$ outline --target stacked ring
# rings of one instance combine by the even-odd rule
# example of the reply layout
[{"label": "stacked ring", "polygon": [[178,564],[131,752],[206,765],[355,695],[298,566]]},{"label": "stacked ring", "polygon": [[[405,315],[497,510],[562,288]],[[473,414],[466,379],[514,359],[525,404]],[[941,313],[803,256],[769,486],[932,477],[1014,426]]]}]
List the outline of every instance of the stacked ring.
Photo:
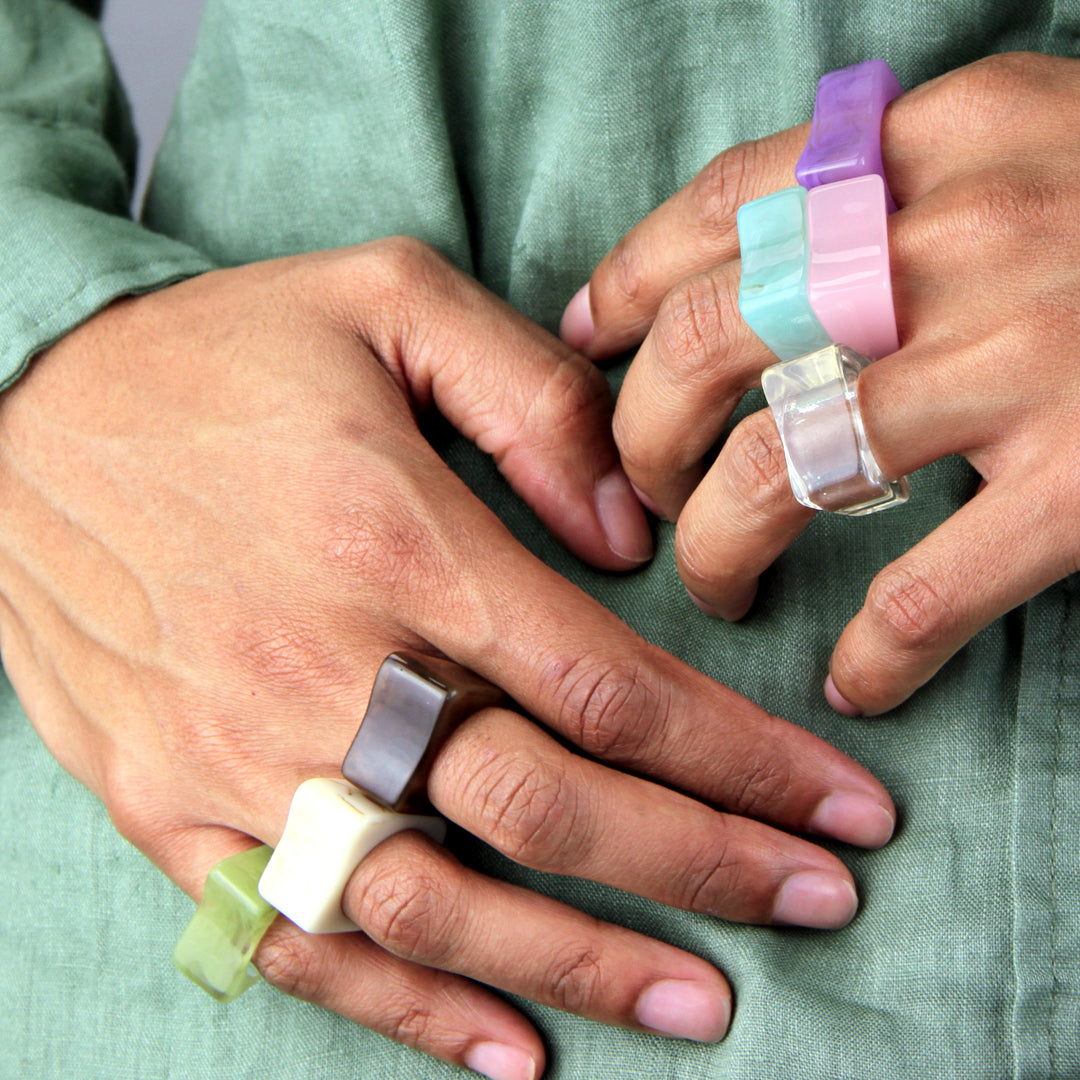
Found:
[{"label": "stacked ring", "polygon": [[870,361],[844,346],[831,344],[813,353],[771,366],[762,373],[762,385],[783,445],[792,491],[799,502],[810,508],[860,516],[904,503],[910,494],[907,478],[892,481],[885,476],[870,449],[858,405],[857,376]]},{"label": "stacked ring", "polygon": [[810,137],[796,170],[800,186],[766,196],[740,207],[737,220],[743,268],[739,300],[742,317],[781,361],[763,372],[762,384],[784,446],[793,493],[805,506],[858,516],[902,504],[909,497],[907,479],[887,479],[870,451],[859,410],[857,390],[858,373],[869,363],[899,349],[890,275],[887,216],[894,207],[883,172],[880,142],[881,117],[886,104],[903,91],[887,63],[874,59],[827,75],[820,79]]},{"label": "stacked ring", "polygon": [[892,296],[884,183],[876,173],[824,185],[810,191],[807,199],[808,237],[808,301],[832,342],[843,342],[864,356],[875,360],[898,350],[899,344]]},{"label": "stacked ring", "polygon": [[259,882],[259,892],[265,900],[308,933],[346,932],[358,928],[342,911],[342,900],[349,877],[367,854],[384,840],[404,830],[419,829],[439,843],[445,836],[445,821],[427,813],[426,781],[433,760],[450,733],[467,715],[503,700],[503,692],[470,671],[444,659],[402,652],[390,655],[380,666],[365,715],[342,767],[345,779],[312,779],[300,785],[294,795],[282,837]]},{"label": "stacked ring", "polygon": [[276,850],[263,845],[219,862],[209,873],[198,908],[174,948],[173,961],[179,969],[218,1001],[231,1002],[259,978],[250,959],[279,911],[309,933],[345,932],[358,929],[342,910],[342,899],[349,876],[376,845],[401,831],[416,828],[441,843],[447,827],[441,818],[429,813],[425,784],[434,758],[450,733],[470,714],[504,699],[500,690],[472,672],[443,658],[401,652],[389,655],[380,666],[365,715],[343,764],[344,779],[316,778],[300,784],[293,797],[283,834]]},{"label": "stacked ring", "polygon": [[808,239],[807,192],[801,187],[791,187],[743,204],[736,214],[741,253],[739,304],[743,320],[781,360],[789,360],[829,344],[832,340],[812,307],[809,290],[810,252]]}]

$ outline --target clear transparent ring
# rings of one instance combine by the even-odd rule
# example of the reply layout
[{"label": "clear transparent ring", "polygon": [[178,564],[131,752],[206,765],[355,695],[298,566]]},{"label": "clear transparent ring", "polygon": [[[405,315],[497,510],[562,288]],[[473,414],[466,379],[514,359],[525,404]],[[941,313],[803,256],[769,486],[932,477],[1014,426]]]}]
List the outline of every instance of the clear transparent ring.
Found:
[{"label": "clear transparent ring", "polygon": [[774,417],[785,453],[791,486],[797,500],[810,508],[857,516],[876,512],[905,503],[911,491],[906,477],[891,479],[883,473],[870,448],[860,412],[857,389],[859,374],[871,361],[844,345],[832,344],[814,352],[773,365],[762,373],[762,387]]}]

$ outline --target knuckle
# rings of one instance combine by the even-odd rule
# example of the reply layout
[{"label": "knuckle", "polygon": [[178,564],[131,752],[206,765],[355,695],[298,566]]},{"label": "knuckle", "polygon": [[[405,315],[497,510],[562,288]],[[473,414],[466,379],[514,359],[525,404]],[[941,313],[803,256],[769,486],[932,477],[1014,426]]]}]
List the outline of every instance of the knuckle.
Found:
[{"label": "knuckle", "polygon": [[589,755],[620,762],[634,762],[659,751],[672,707],[670,690],[658,671],[643,658],[629,657],[610,658],[587,654],[579,657],[560,657],[549,665],[543,676],[555,700],[562,727]]},{"label": "knuckle", "polygon": [[254,960],[256,966],[265,980],[277,989],[290,996],[309,1001],[316,1000],[324,984],[325,973],[305,938],[301,933],[290,930],[272,931],[259,944]]},{"label": "knuckle", "polygon": [[759,814],[776,809],[786,798],[793,788],[794,779],[792,762],[774,748],[770,755],[747,761],[744,755],[725,761],[720,767],[725,778],[724,807],[746,814]]},{"label": "knuckle", "polygon": [[592,301],[595,307],[611,307],[615,312],[636,311],[642,307],[650,290],[646,264],[635,236],[631,232],[618,241],[606,257],[604,271],[593,279]]},{"label": "knuckle", "polygon": [[888,567],[876,576],[868,591],[866,605],[868,613],[891,646],[908,651],[935,650],[951,637],[958,623],[958,613],[942,589],[938,588],[930,577],[914,568],[900,565]]},{"label": "knuckle", "polygon": [[[240,620],[231,637],[229,647],[238,667],[257,685],[288,691],[304,690],[309,691],[349,685],[352,675],[347,664],[342,662],[325,633],[310,627],[300,615],[273,611]],[[220,731],[222,724],[229,725],[227,720],[219,719],[208,727],[208,750],[214,750],[215,736],[222,735],[226,744],[235,731]]]},{"label": "knuckle", "polygon": [[362,482],[328,497],[318,510],[311,531],[314,560],[327,574],[329,582],[346,582],[375,608],[388,599],[396,602],[420,595],[444,595],[450,601],[463,600],[458,571],[459,553],[470,551],[469,527],[460,514],[450,513],[432,497],[432,487],[421,474],[407,471],[393,461],[381,461],[375,453],[366,458],[366,471]]},{"label": "knuckle", "polygon": [[731,578],[736,568],[727,559],[721,564],[717,557],[714,532],[707,522],[702,522],[694,515],[683,512],[677,521],[674,548],[676,563],[680,577],[686,586],[696,594],[710,594]]},{"label": "knuckle", "polygon": [[600,954],[594,945],[576,943],[556,953],[550,962],[544,977],[543,985],[547,986],[551,1002],[563,1010],[584,1015],[597,1012],[604,997],[607,982]]},{"label": "knuckle", "polygon": [[736,216],[738,208],[752,197],[753,178],[762,167],[763,148],[759,141],[750,140],[729,148],[709,162],[692,183],[692,195],[698,221],[713,243],[737,245]]},{"label": "knuckle", "polygon": [[385,362],[398,356],[401,335],[409,313],[445,294],[451,283],[451,265],[445,257],[421,240],[408,236],[395,236],[369,242],[353,249],[332,262],[316,283],[320,306],[334,317],[338,324],[369,342]]},{"label": "knuckle", "polygon": [[973,176],[963,197],[956,203],[964,231],[982,243],[993,241],[1027,246],[1040,236],[1059,234],[1064,199],[1060,187],[1044,173],[1035,174],[1026,162],[1010,168],[998,167]]},{"label": "knuckle", "polygon": [[764,512],[791,498],[786,459],[775,425],[767,412],[759,412],[748,417],[737,426],[723,448],[722,455],[730,486],[744,504],[760,512]]},{"label": "knuckle", "polygon": [[394,955],[421,963],[438,965],[451,949],[461,922],[460,910],[456,901],[457,888],[446,865],[409,866],[399,857],[377,858],[372,854],[373,868],[366,868],[359,894],[351,904],[354,918],[370,937]]},{"label": "knuckle", "polygon": [[413,1047],[422,1047],[430,1043],[434,1032],[439,1025],[438,1020],[431,1010],[417,1002],[413,1001],[406,1004],[396,1013],[387,1027],[386,1033],[389,1038],[399,1043]]},{"label": "knuckle", "polygon": [[962,138],[967,140],[989,132],[1004,130],[1016,130],[1017,122],[1023,122],[1024,111],[1018,108],[1018,103],[1031,94],[1046,88],[1052,73],[1046,57],[1032,52],[1017,51],[987,56],[950,73],[935,91],[937,114]]},{"label": "knuckle", "polygon": [[574,789],[561,769],[552,763],[522,760],[509,753],[482,768],[475,781],[483,791],[484,838],[499,850],[519,863],[537,868],[563,862],[577,832],[578,808]]},{"label": "knuckle", "polygon": [[690,857],[685,860],[682,885],[678,906],[691,911],[716,912],[718,908],[730,905],[732,897],[740,893],[745,867],[738,859],[732,857],[729,844],[723,839],[711,843],[696,858]]},{"label": "knuckle", "polygon": [[578,357],[566,356],[550,366],[538,388],[516,421],[507,428],[505,419],[491,425],[492,430],[502,428],[498,446],[487,445],[481,440],[481,448],[491,452],[499,464],[511,452],[518,454],[539,449],[564,448],[574,433],[583,438],[596,430],[599,416],[605,427],[610,420],[612,408],[611,394],[605,377],[595,365]]},{"label": "knuckle", "polygon": [[1038,54],[1030,51],[1013,51],[986,56],[957,71],[955,81],[975,107],[981,106],[984,111],[987,105],[993,105],[1001,99],[1010,112],[1015,107],[1016,95],[1035,85],[1040,85],[1044,81],[1045,59]]},{"label": "knuckle", "polygon": [[738,309],[730,290],[719,283],[713,274],[699,274],[682,282],[665,297],[654,326],[657,348],[672,377],[688,391],[694,389],[694,383],[703,384],[700,389],[709,389],[717,378],[717,358],[728,353],[732,340],[733,318]]},{"label": "knuckle", "polygon": [[410,236],[393,236],[366,244],[360,249],[365,269],[377,279],[381,279],[393,292],[400,295],[433,284],[447,265],[445,258],[427,243]]},{"label": "knuckle", "polygon": [[167,808],[160,800],[160,785],[148,781],[139,763],[118,758],[109,762],[106,770],[103,800],[106,810],[115,829],[121,836],[140,850],[150,851],[169,829],[165,819]]}]

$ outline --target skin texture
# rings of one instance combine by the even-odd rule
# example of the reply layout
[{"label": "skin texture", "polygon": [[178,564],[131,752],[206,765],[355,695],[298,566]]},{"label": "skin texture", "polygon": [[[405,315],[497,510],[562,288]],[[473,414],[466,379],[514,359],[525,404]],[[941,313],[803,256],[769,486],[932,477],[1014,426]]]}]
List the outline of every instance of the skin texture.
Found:
[{"label": "skin texture", "polygon": [[[1080,157],[1073,133],[1080,118],[1080,61],[1032,54],[1006,54],[979,61],[906,93],[887,108],[881,130],[885,170],[900,210],[888,219],[891,262],[901,348],[871,366],[859,379],[860,407],[872,447],[886,474],[897,478],[950,453],[963,455],[984,478],[978,494],[924,540],[876,574],[862,607],[836,643],[825,688],[829,702],[845,713],[880,714],[905,700],[982,627],[1080,566],[1076,472],[1080,456],[1080,409],[1070,368],[1080,348]],[[759,575],[814,517],[791,494],[778,433],[766,410],[737,424],[706,476],[701,457],[717,439],[736,404],[774,358],[739,317],[736,209],[746,201],[791,185],[808,124],[727,150],[616,245],[566,310],[562,338],[596,360],[642,343],[619,397],[613,428],[624,465],[645,506],[678,523],[676,545],[680,576],[701,607],[720,618],[740,619],[752,605]]]},{"label": "skin texture", "polygon": [[[383,656],[400,647],[442,652],[501,686],[522,709],[488,708],[461,725],[437,758],[428,787],[436,809],[523,865],[607,882],[683,908],[746,921],[842,926],[857,906],[851,875],[837,858],[785,829],[874,847],[888,840],[895,816],[887,794],[865,770],[805,731],[774,717],[651,645],[524,550],[437,456],[419,432],[413,411],[434,406],[495,459],[508,480],[571,549],[601,568],[629,569],[651,554],[646,520],[617,462],[606,383],[592,364],[497,300],[417,241],[398,240],[222,271],[113,305],[46,351],[0,405],[0,642],[4,665],[35,727],[59,761],[102,799],[119,830],[194,898],[214,863],[257,842],[276,843],[298,782],[337,774]],[[486,984],[600,1020],[704,1040],[725,1032],[732,1002],[724,976],[701,959],[473,871],[414,832],[381,844],[352,876],[343,907],[366,933],[310,937],[278,919],[255,958],[270,983],[436,1056],[507,1079],[541,1074],[545,1053],[537,1031]]]}]

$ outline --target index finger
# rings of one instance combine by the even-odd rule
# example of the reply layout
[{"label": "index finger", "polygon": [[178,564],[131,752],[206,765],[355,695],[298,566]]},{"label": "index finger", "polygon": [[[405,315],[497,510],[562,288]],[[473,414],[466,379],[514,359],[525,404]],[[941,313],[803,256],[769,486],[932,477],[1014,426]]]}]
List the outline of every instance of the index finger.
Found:
[{"label": "index finger", "polygon": [[607,254],[594,271],[589,283],[569,302],[560,330],[563,340],[592,359],[613,355],[643,340],[665,295],[680,281],[739,256],[736,211],[745,202],[793,184],[795,164],[808,135],[809,123],[731,147],[717,156],[689,182],[634,227]]}]

